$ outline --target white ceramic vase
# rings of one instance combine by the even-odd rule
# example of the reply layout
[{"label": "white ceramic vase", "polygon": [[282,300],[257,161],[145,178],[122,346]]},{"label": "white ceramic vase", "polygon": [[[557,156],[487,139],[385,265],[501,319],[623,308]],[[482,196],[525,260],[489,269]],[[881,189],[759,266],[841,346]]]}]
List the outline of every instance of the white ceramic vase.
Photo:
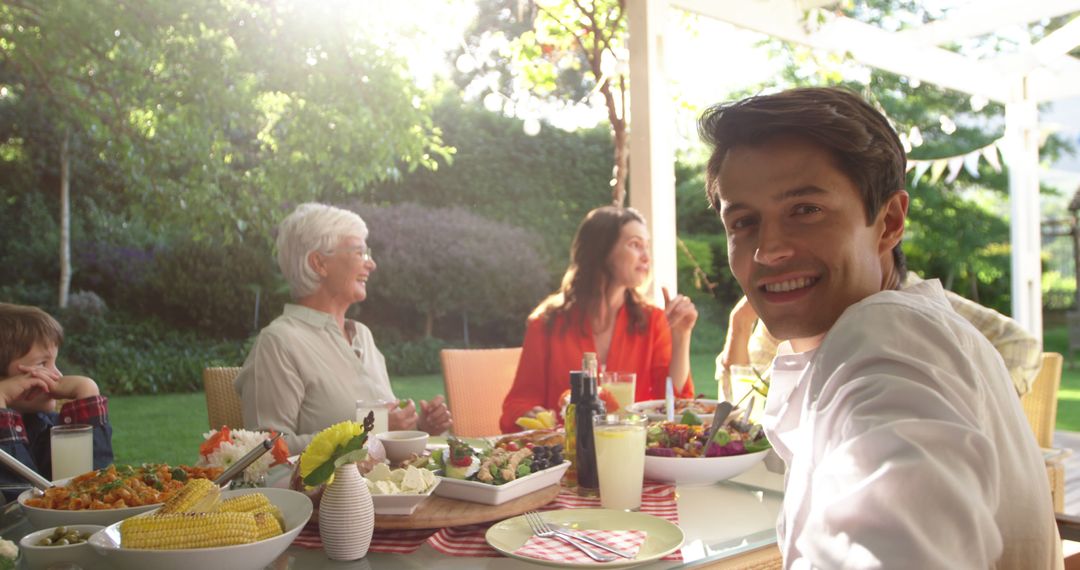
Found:
[{"label": "white ceramic vase", "polygon": [[336,468],[333,482],[327,486],[321,500],[319,512],[319,532],[327,556],[334,560],[355,560],[363,557],[367,554],[371,541],[374,528],[374,505],[366,483],[360,474],[355,463],[348,463]]}]

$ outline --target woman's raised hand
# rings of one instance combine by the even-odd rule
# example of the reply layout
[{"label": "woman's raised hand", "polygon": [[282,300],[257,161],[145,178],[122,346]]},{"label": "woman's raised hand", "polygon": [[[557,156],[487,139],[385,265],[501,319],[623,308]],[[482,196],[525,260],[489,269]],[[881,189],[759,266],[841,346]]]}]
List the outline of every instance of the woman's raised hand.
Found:
[{"label": "woman's raised hand", "polygon": [[665,314],[672,332],[673,338],[677,336],[688,336],[696,323],[698,317],[698,313],[692,301],[686,295],[676,295],[673,299],[665,286],[662,290],[665,303]]}]

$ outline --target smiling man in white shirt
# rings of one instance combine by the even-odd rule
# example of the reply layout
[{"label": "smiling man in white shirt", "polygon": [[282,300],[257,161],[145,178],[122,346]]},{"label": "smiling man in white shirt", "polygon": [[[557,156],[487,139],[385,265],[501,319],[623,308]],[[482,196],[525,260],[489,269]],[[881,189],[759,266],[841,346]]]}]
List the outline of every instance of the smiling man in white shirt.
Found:
[{"label": "smiling man in white shirt", "polygon": [[905,154],[887,119],[855,94],[840,89],[809,88],[756,97],[711,108],[701,118],[698,129],[713,151],[707,167],[708,196],[727,229],[730,267],[756,313],[782,343],[775,361],[764,423],[769,440],[788,466],[784,507],[777,527],[786,568],[1054,568],[1062,562],[1043,462],[1001,358],[989,342],[951,308],[936,279],[900,290],[906,269],[900,247],[909,202],[904,186]]}]

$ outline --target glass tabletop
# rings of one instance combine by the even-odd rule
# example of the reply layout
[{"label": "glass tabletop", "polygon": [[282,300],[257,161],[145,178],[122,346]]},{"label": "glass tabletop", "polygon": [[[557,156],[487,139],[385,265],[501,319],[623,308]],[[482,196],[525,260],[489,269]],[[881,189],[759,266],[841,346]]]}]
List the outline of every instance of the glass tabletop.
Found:
[{"label": "glass tabletop", "polygon": [[[650,569],[674,568],[732,557],[776,542],[775,525],[782,501],[782,477],[768,471],[762,463],[734,480],[710,485],[677,487],[679,525],[686,535],[682,548],[683,562],[663,560],[636,567]],[[448,556],[425,544],[411,554],[370,553],[363,559],[350,562],[330,561],[321,549],[309,549],[297,546],[291,547],[269,567],[276,570],[295,569],[397,569],[460,568],[501,569],[530,568],[538,565],[500,556],[487,558]],[[0,536],[15,541],[34,530],[16,506],[0,516]],[[86,570],[108,569],[103,559],[96,557],[80,566]]]}]

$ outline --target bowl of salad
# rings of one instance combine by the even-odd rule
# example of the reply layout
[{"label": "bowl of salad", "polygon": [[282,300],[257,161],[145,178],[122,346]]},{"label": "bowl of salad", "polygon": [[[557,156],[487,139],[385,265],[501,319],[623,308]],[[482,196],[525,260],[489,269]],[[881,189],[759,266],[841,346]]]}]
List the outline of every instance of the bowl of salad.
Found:
[{"label": "bowl of salad", "polygon": [[646,479],[688,485],[710,484],[738,476],[765,459],[770,447],[759,425],[754,425],[743,422],[733,422],[718,430],[711,441],[707,441],[708,429],[704,426],[664,422],[653,422],[648,426],[644,472]]}]

